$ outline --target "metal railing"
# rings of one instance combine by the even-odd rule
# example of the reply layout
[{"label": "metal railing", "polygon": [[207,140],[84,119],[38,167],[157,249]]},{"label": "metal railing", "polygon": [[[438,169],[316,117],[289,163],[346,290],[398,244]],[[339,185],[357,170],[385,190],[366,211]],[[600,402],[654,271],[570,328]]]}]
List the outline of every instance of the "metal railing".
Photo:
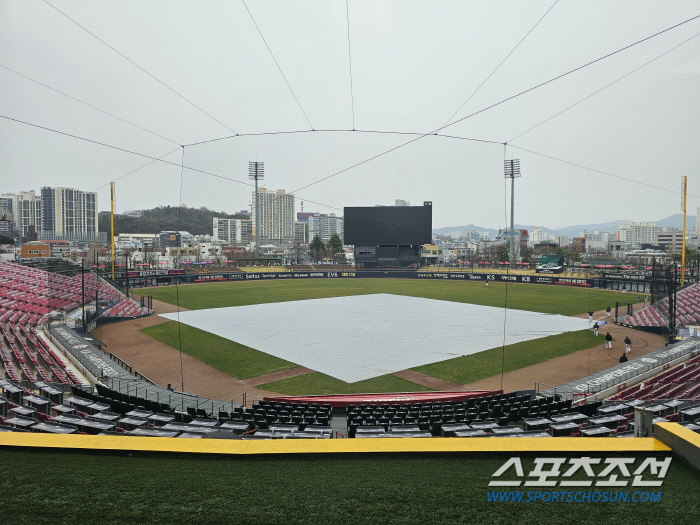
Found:
[{"label": "metal railing", "polygon": [[[581,381],[586,380],[587,388],[585,391],[577,392],[573,392],[574,395],[592,395],[617,385],[623,384],[640,375],[658,369],[655,375],[664,371],[664,365],[670,362],[698,351],[698,344],[678,352],[673,352],[668,355],[663,356],[655,355],[640,357],[641,363],[634,363],[640,366],[621,373],[615,371],[615,375],[609,379],[603,380],[595,380],[595,375],[593,378],[596,384],[591,384],[588,376]],[[555,387],[561,390],[563,390],[559,387]]]},{"label": "metal railing", "polygon": [[558,387],[541,382],[535,380],[535,395],[538,396],[542,390],[541,387],[542,386],[550,387],[543,390],[553,390],[553,395],[557,396],[557,390],[559,390],[559,393],[564,393],[569,394],[573,396],[578,395],[571,390],[569,390],[564,388]]},{"label": "metal railing", "polygon": [[[204,398],[185,392],[179,392],[171,391],[137,378],[126,380],[127,379],[108,378],[104,384],[113,390],[127,395],[161,404],[167,404],[173,409],[186,412],[187,408],[203,409],[216,418],[219,411],[227,411],[232,412],[236,406],[246,406],[246,391],[227,401],[215,400]],[[235,401],[242,397],[242,402]]]}]

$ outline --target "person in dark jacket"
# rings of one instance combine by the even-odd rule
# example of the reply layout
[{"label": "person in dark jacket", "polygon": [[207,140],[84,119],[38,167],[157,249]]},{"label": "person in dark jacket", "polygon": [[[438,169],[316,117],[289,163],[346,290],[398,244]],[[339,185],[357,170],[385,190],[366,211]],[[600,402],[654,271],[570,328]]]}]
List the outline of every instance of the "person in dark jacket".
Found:
[{"label": "person in dark jacket", "polygon": [[628,335],[624,340],[624,342],[626,346],[626,352],[630,352],[631,350],[631,346],[632,342]]},{"label": "person in dark jacket", "polygon": [[610,316],[611,311],[611,307],[609,305],[606,310],[607,317],[609,318]]},{"label": "person in dark jacket", "polygon": [[596,336],[598,336],[599,325],[598,322],[596,322],[593,327],[595,337]]},{"label": "person in dark jacket", "polygon": [[623,353],[619,360],[619,363],[623,363],[628,361],[628,359],[625,354],[626,353]]},{"label": "person in dark jacket", "polygon": [[593,317],[594,313],[591,309],[591,311],[588,311],[589,321],[589,322],[593,320]]},{"label": "person in dark jacket", "polygon": [[607,332],[605,338],[606,344],[606,348],[612,349],[612,337],[609,332]]}]

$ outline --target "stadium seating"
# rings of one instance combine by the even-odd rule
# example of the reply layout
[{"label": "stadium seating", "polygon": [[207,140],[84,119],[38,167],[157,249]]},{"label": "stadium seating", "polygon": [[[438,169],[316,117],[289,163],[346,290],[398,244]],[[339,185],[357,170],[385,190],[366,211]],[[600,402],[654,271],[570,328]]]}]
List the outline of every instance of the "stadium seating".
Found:
[{"label": "stadium seating", "polygon": [[140,304],[129,298],[125,298],[118,303],[103,312],[101,316],[108,317],[137,317],[146,315],[150,315],[148,309],[140,305]]},{"label": "stadium seating", "polygon": [[700,359],[696,357],[681,364],[671,368],[649,379],[643,383],[637,384],[610,397],[609,401],[624,401],[633,399],[648,400],[680,399],[689,400],[700,399]]},{"label": "stadium seating", "polygon": [[[35,327],[45,323],[50,313],[56,311],[69,311],[79,307],[82,302],[83,278],[79,267],[72,263],[54,259],[47,267],[58,268],[67,274],[53,273],[44,269],[1,261],[0,269],[0,377],[5,376],[12,381],[44,381],[48,383],[80,384],[80,380],[70,369],[65,367],[52,346],[38,334]],[[122,299],[122,295],[114,288],[92,273],[84,273],[86,300],[93,300],[97,296],[99,300],[115,304],[105,312],[111,317],[135,317],[149,314],[148,310],[130,299]]]},{"label": "stadium seating", "polygon": [[[678,324],[691,325],[695,325],[700,324],[700,283],[686,287],[676,293],[676,318]],[[638,327],[659,327],[668,326],[669,320],[669,299],[666,297],[655,303],[637,311],[626,319],[625,323]]]}]

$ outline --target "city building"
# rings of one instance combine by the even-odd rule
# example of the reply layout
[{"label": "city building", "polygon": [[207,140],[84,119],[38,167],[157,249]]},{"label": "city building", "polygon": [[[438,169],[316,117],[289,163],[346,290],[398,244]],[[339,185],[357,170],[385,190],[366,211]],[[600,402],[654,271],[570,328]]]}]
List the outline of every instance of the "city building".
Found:
[{"label": "city building", "polygon": [[231,245],[243,246],[247,245],[251,242],[253,230],[252,221],[248,219],[227,219],[214,217],[213,220],[213,233],[212,238],[213,240],[227,243]]},{"label": "city building", "polygon": [[286,193],[282,188],[276,191],[258,188],[258,201],[259,211],[256,207],[255,191],[252,195],[252,216],[253,238],[256,233],[256,224],[259,220],[260,231],[258,233],[260,243],[291,243],[294,235],[294,224],[295,198],[293,194]]},{"label": "city building", "polygon": [[309,242],[308,235],[308,219],[306,222],[300,221],[295,221],[294,226],[294,244],[306,244]]},{"label": "city building", "polygon": [[622,241],[608,241],[607,248],[607,254],[612,257],[616,259],[624,259],[626,251],[626,242]]},{"label": "city building", "polygon": [[183,246],[183,241],[182,237],[181,232],[173,231],[161,231],[159,235],[159,246],[161,250],[166,250],[169,248],[177,248]]},{"label": "city building", "polygon": [[584,237],[575,237],[572,241],[572,251],[575,253],[585,253],[586,251],[586,238]]},{"label": "city building", "polygon": [[0,197],[0,214],[5,216],[5,221],[10,221],[12,225],[7,225],[2,229],[13,230],[18,226],[15,219],[18,211],[17,204],[17,196],[13,194],[6,194]]},{"label": "city building", "polygon": [[51,257],[51,246],[47,243],[34,241],[34,242],[25,243],[21,247],[21,258],[33,258],[44,257],[46,258]]},{"label": "city building", "polygon": [[395,199],[395,203],[394,206],[401,207],[403,207],[410,206],[410,202],[402,199]]},{"label": "city building", "polygon": [[73,188],[55,187],[42,187],[41,192],[42,222],[40,232],[46,238],[83,242],[94,240],[97,236],[98,226],[97,192],[84,192]]},{"label": "city building", "polygon": [[532,243],[541,243],[547,241],[553,240],[552,235],[545,231],[541,229],[543,227],[537,226],[530,233],[529,238]]},{"label": "city building", "polygon": [[317,213],[308,217],[308,239],[312,240],[317,234],[323,242],[327,242],[335,233],[343,240],[343,217],[336,217],[335,214],[325,215]]},{"label": "city building", "polygon": [[43,216],[42,197],[36,196],[33,190],[28,192],[22,192],[18,195],[17,204],[20,216],[17,220],[21,236],[25,237],[31,234],[33,235],[42,230]]},{"label": "city building", "polygon": [[661,246],[663,250],[669,253],[679,253],[682,251],[683,239],[683,232],[679,230],[670,230],[666,232],[657,232],[655,238],[655,244]]},{"label": "city building", "polygon": [[642,244],[652,244],[656,242],[656,234],[662,231],[662,227],[658,226],[654,223],[630,222],[625,223],[620,223],[618,229],[620,241],[625,241],[628,245],[635,246],[639,246]]},{"label": "city building", "polygon": [[567,236],[555,236],[554,241],[557,246],[563,248],[568,246],[569,244],[569,237]]},{"label": "city building", "polygon": [[14,230],[14,218],[13,213],[0,205],[0,236],[12,237]]},{"label": "city building", "polygon": [[121,233],[117,236],[115,236],[115,242],[132,244],[137,245],[150,245],[157,244],[160,239],[159,234],[135,234]]},{"label": "city building", "polygon": [[517,237],[515,254],[516,258],[521,256],[521,254],[528,248],[529,234],[528,230],[522,229],[517,229],[513,230],[514,234],[511,234],[511,229],[508,228],[504,229],[499,229],[499,233],[495,241],[505,242],[507,244],[509,253],[511,253],[511,237]]}]

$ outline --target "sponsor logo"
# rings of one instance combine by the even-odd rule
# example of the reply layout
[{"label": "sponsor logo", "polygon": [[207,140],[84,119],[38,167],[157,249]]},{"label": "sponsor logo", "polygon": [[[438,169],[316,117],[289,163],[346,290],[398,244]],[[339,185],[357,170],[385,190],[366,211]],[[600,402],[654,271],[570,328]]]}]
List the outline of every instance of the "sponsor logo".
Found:
[{"label": "sponsor logo", "polygon": [[[537,499],[544,501],[585,501],[583,495],[588,495],[588,501],[609,501],[612,493],[604,491],[614,490],[626,500],[630,497],[628,491],[619,492],[626,487],[641,487],[647,489],[661,486],[671,464],[672,458],[642,457],[616,457],[598,458],[584,456],[567,458],[556,457],[534,458],[532,467],[526,476],[521,457],[511,457],[497,470],[491,476],[488,487],[532,487],[553,489],[551,491],[522,494],[519,490],[514,493],[526,495],[526,501],[533,501]],[[632,501],[649,501],[652,496],[648,493],[643,497],[639,491],[632,495]],[[592,491],[582,492],[571,491],[572,488],[601,489]],[[653,493],[655,502],[661,500],[661,491],[657,494]],[[495,501],[504,501],[505,496],[496,496]],[[522,496],[516,496],[514,501],[521,501]],[[507,499],[513,501],[512,491]],[[577,494],[582,495],[581,499],[576,499]],[[536,499],[533,494],[539,495]]]}]

